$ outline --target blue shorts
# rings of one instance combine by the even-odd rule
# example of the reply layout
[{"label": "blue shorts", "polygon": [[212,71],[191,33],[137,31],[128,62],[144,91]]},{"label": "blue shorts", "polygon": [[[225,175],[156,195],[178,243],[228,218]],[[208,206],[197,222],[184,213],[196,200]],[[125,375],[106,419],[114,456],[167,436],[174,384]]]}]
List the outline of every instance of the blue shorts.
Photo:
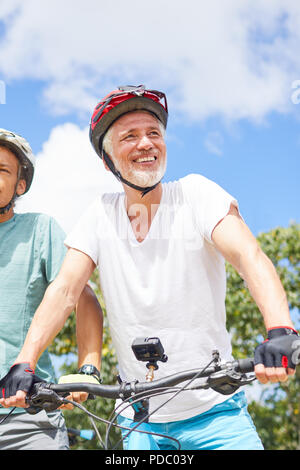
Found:
[{"label": "blue shorts", "polygon": [[[180,441],[180,450],[263,450],[263,445],[258,435],[252,420],[247,410],[247,401],[244,392],[239,392],[224,402],[215,406],[210,410],[206,412],[189,419],[174,422],[162,423],[143,423],[139,429],[160,434],[160,436],[154,435],[150,435],[133,431],[129,436],[125,437],[123,444],[124,450],[178,450],[178,443],[174,440]],[[138,424],[131,420],[120,416],[117,421],[121,426],[132,427]],[[127,436],[128,430],[122,429],[123,436]],[[173,437],[171,441],[167,436]]]}]

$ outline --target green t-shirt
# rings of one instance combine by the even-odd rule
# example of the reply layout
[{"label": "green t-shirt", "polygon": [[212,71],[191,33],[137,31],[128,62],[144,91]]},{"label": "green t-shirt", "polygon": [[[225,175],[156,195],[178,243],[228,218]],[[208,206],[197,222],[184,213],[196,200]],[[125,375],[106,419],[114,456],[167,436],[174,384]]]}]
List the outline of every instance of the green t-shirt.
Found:
[{"label": "green t-shirt", "polygon": [[[64,244],[65,234],[54,219],[46,215],[35,213],[27,213],[23,214],[15,214],[12,219],[0,224],[0,378],[4,377],[14,362],[23,345],[28,330],[36,310],[43,298],[46,289],[58,274],[60,268],[66,252]],[[43,379],[52,382],[55,378],[54,370],[47,350],[41,355],[36,368],[35,373]],[[0,413],[7,413],[7,409],[0,408]]]}]

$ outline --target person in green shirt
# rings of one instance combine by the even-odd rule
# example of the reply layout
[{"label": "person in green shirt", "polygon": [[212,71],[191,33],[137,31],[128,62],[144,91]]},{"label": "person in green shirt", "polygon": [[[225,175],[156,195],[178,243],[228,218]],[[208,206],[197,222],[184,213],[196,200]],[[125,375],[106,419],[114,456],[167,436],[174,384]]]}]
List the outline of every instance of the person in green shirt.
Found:
[{"label": "person in green shirt", "polygon": [[[6,375],[19,354],[36,310],[41,302],[47,288],[57,275],[66,253],[64,244],[65,234],[56,221],[50,216],[39,213],[14,213],[15,200],[29,190],[34,174],[34,156],[28,143],[23,137],[4,129],[0,129],[0,336],[0,379]],[[69,448],[66,425],[61,410],[48,413],[42,411],[35,415],[31,415],[22,408],[8,408],[0,407],[0,450],[61,450]],[[76,312],[78,325],[87,332],[94,347],[96,359],[92,355],[81,348],[78,360],[80,369],[83,365],[96,363],[100,370],[99,355],[102,345],[102,311],[95,295],[90,287],[86,286],[78,303]],[[47,381],[55,381],[55,371],[47,348],[40,356],[34,372],[41,378]],[[76,401],[82,401],[87,397],[76,393],[73,397]],[[89,327],[96,321],[97,329]],[[55,316],[53,311],[53,322]]]}]

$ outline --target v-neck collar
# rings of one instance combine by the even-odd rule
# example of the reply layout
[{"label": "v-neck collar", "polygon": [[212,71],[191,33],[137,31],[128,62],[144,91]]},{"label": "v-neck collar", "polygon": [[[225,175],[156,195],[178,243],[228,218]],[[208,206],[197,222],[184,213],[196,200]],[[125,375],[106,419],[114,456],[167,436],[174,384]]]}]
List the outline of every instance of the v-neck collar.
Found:
[{"label": "v-neck collar", "polygon": [[160,216],[160,211],[161,213],[163,202],[164,204],[165,194],[164,186],[162,183],[162,194],[158,209],[157,210],[154,216],[149,229],[146,236],[143,241],[139,242],[136,237],[132,227],[132,225],[128,216],[125,204],[125,193],[123,193],[123,199],[121,204],[122,208],[123,214],[126,220],[126,223],[129,224],[128,231],[128,235],[129,239],[133,244],[137,246],[141,246],[145,244],[150,237],[151,239],[151,235],[154,230],[158,220]]}]

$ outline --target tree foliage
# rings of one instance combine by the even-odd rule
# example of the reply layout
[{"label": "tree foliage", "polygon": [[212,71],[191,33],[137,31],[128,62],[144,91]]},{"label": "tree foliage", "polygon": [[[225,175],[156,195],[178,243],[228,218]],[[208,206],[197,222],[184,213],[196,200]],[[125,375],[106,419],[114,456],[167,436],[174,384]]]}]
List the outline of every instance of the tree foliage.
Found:
[{"label": "tree foliage", "polygon": [[[299,366],[295,377],[284,384],[261,386],[256,385],[256,395],[259,399],[250,403],[249,410],[257,427],[258,431],[266,449],[287,449],[291,450],[300,448],[300,409],[299,405],[300,389],[300,371]],[[245,283],[231,266],[227,264],[227,295],[226,299],[227,321],[228,328],[232,335],[233,354],[237,357],[251,357],[256,346],[266,335],[265,329],[260,312],[250,295]],[[291,314],[295,325],[299,329],[300,317],[300,251],[299,224],[293,224],[286,228],[276,228],[267,233],[260,234],[257,239],[262,249],[273,263],[285,289],[287,296]]]},{"label": "tree foliage", "polygon": [[[256,399],[249,404],[249,409],[257,428],[266,449],[300,449],[300,408],[299,404],[300,390],[300,368],[298,368],[297,375],[285,384],[266,386],[254,385]],[[235,270],[227,263],[227,295],[226,299],[227,319],[227,326],[232,336],[233,353],[235,357],[252,357],[256,345],[264,338],[266,333],[261,315],[244,282]],[[274,264],[286,291],[292,317],[297,328],[299,328],[300,318],[300,251],[299,224],[292,224],[287,228],[275,228],[269,232],[260,234],[257,238],[262,249]],[[117,374],[117,364],[111,340],[97,273],[92,276],[91,282],[103,309],[105,322],[101,373],[104,383],[115,383]],[[64,327],[51,346],[51,353],[59,356],[72,353],[76,355],[75,316],[71,315]],[[64,412],[68,427],[80,429],[91,428],[91,422],[82,411],[76,409]],[[104,399],[97,399],[88,401],[87,408],[94,414],[108,420],[113,410],[114,403]],[[100,449],[96,440],[90,442],[78,440],[73,449]],[[74,373],[77,369],[76,359],[73,365],[63,365],[61,373]],[[121,438],[118,429],[112,429],[110,436],[112,446]],[[105,435],[105,426],[97,423],[98,428],[103,439]]]}]

